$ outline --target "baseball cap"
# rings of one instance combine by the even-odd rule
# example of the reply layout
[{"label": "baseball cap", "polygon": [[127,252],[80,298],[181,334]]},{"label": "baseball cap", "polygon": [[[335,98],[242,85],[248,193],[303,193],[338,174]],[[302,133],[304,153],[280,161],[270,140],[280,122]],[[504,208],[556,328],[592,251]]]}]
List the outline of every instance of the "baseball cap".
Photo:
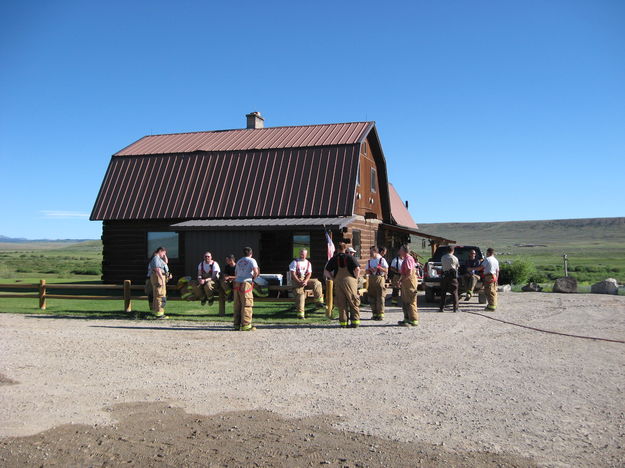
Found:
[{"label": "baseball cap", "polygon": [[352,253],[356,253],[356,250],[351,247],[348,247],[347,250],[347,252]]}]

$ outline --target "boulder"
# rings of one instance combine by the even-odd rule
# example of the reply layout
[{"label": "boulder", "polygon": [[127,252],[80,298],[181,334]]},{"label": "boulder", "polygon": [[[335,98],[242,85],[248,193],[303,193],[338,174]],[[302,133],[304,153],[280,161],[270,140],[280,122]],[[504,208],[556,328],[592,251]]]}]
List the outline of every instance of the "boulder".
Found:
[{"label": "boulder", "polygon": [[523,292],[541,292],[543,289],[539,284],[532,282],[531,282],[521,288]]},{"label": "boulder", "polygon": [[591,293],[602,294],[618,294],[618,281],[613,278],[609,278],[594,284],[591,287]]},{"label": "boulder", "polygon": [[510,292],[511,290],[511,285],[507,284],[503,285],[499,285],[497,288],[497,291],[500,292]]},{"label": "boulder", "polygon": [[555,282],[552,290],[556,293],[577,293],[577,281],[574,277],[568,276],[566,277],[558,278]]}]

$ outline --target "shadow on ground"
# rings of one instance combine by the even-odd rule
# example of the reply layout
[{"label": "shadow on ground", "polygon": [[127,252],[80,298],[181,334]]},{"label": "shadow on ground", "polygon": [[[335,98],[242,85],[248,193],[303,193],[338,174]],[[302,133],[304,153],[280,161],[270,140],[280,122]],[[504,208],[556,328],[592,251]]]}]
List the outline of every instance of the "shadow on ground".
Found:
[{"label": "shadow on ground", "polygon": [[165,403],[132,403],[118,405],[109,409],[118,423],[110,426],[63,425],[29,437],[2,439],[0,443],[0,458],[5,466],[41,466],[45,465],[76,466],[255,466],[268,467],[318,466],[341,467],[405,467],[422,466],[437,467],[460,466],[485,467],[528,467],[535,466],[531,460],[518,456],[480,452],[454,452],[430,444],[404,443],[358,433],[338,430],[332,425],[340,420],[335,417],[323,416],[301,419],[286,419],[267,410],[225,413],[209,416],[190,414]]}]

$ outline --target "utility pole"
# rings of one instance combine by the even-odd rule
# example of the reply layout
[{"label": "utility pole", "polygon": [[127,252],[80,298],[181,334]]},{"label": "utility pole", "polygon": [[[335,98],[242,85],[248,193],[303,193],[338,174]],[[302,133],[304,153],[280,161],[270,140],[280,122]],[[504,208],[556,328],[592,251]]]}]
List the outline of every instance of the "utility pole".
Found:
[{"label": "utility pole", "polygon": [[568,276],[568,258],[567,254],[563,254],[564,270],[564,275],[565,277]]}]

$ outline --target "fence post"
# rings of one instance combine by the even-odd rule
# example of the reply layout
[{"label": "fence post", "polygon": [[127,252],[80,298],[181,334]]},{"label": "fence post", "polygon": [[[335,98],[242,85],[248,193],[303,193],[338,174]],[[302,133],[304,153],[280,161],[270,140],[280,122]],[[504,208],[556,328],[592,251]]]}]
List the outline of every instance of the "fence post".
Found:
[{"label": "fence post", "polygon": [[226,315],[225,311],[226,297],[225,290],[224,292],[223,288],[219,288],[218,304],[219,310],[219,316],[224,316]]},{"label": "fence post", "polygon": [[328,279],[326,282],[326,317],[331,319],[332,317],[332,312],[334,307],[333,300],[333,280]]},{"label": "fence post", "polygon": [[129,314],[132,310],[131,301],[131,280],[124,280],[123,289],[124,307],[124,311]]},{"label": "fence post", "polygon": [[46,308],[46,283],[45,279],[41,279],[43,280],[40,280],[39,291],[39,306],[40,310],[45,310]]}]

